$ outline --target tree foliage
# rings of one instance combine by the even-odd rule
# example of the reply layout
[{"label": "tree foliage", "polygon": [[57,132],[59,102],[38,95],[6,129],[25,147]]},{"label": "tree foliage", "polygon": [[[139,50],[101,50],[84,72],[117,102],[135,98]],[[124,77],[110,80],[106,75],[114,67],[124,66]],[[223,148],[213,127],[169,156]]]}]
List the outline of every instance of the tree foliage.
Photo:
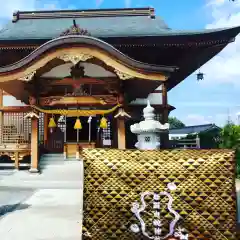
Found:
[{"label": "tree foliage", "polygon": [[185,127],[185,124],[181,121],[175,117],[170,117],[168,118],[168,122],[169,124],[171,129],[176,128],[181,128]]},{"label": "tree foliage", "polygon": [[221,148],[234,149],[239,151],[240,149],[240,126],[238,125],[233,124],[232,122],[228,122],[223,128],[221,132],[221,141],[220,146]]},{"label": "tree foliage", "polygon": [[220,147],[223,148],[233,149],[236,150],[236,153],[237,177],[240,178],[240,126],[238,125],[233,124],[232,122],[228,122],[224,127],[221,132],[221,142]]}]

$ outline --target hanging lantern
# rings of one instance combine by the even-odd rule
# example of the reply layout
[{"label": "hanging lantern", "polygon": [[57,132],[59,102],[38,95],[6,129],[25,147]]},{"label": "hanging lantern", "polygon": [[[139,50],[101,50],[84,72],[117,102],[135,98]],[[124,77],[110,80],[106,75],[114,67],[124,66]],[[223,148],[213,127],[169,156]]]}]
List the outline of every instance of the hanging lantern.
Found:
[{"label": "hanging lantern", "polygon": [[107,123],[107,119],[104,117],[102,117],[100,123],[100,128],[105,129],[107,128],[108,124]]},{"label": "hanging lantern", "polygon": [[57,126],[53,117],[51,117],[49,121],[48,128],[50,128],[50,132],[52,133],[53,132],[53,128],[55,128]]},{"label": "hanging lantern", "polygon": [[81,119],[77,118],[75,123],[74,128],[76,130],[82,129],[82,125],[80,120]]},{"label": "hanging lantern", "polygon": [[197,80],[199,81],[204,80],[204,73],[203,73],[199,71],[197,74]]}]

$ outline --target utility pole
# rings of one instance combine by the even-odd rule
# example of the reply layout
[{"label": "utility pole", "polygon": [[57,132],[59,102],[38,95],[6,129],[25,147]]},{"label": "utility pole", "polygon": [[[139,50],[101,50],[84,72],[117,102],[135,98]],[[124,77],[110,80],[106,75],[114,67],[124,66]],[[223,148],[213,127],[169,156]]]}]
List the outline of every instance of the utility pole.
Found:
[{"label": "utility pole", "polygon": [[240,112],[238,112],[237,115],[237,124],[240,125]]}]

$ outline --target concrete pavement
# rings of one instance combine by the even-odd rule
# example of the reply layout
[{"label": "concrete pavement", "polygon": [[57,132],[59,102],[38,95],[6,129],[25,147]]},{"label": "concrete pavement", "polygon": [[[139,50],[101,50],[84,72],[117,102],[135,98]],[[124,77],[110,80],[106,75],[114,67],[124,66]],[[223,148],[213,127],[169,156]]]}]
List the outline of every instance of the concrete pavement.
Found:
[{"label": "concrete pavement", "polygon": [[[32,175],[27,172],[17,172],[11,175],[2,176],[0,179],[0,193],[5,197],[0,204],[6,204],[6,202],[10,202],[14,203],[13,198],[19,204],[16,210],[11,211],[0,219],[0,240],[77,240],[81,239],[82,204],[83,174],[83,167],[81,161],[73,161],[71,162],[66,162],[62,165],[47,168],[42,174],[38,174]],[[10,193],[14,188],[15,194],[11,201]]]}]

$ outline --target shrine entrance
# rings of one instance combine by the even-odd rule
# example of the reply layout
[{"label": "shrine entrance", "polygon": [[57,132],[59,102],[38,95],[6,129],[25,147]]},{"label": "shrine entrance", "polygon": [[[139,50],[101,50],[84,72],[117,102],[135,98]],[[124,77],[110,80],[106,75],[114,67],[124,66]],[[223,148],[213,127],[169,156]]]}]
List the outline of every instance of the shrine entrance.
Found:
[{"label": "shrine entrance", "polygon": [[45,147],[47,151],[47,152],[52,153],[63,153],[64,147],[64,134],[60,128],[58,127],[54,128],[56,129],[52,129],[52,131],[48,134],[49,136],[47,141]]},{"label": "shrine entrance", "polygon": [[74,127],[76,121],[76,117],[67,117],[66,120],[66,142],[77,143],[77,142],[82,143],[87,143],[91,141],[95,142],[97,138],[97,122],[96,117],[94,117],[92,118],[90,124],[88,121],[89,118],[87,117],[80,117],[80,119],[82,127],[78,132]]}]

